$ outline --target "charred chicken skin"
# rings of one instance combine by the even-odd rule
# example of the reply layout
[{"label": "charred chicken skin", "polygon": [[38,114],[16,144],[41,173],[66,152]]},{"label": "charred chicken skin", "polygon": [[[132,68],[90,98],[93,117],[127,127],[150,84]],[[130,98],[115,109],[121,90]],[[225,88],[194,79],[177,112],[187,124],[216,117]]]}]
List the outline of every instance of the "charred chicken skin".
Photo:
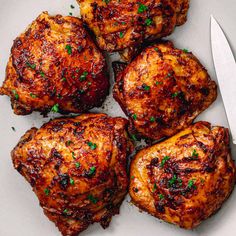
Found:
[{"label": "charred chicken skin", "polygon": [[133,149],[132,143],[129,140],[126,131],[127,120],[120,118],[112,118],[102,114],[85,114],[80,116],[72,118],[62,118],[53,120],[45,124],[39,129],[33,128],[26,132],[12,152],[12,157],[15,168],[23,175],[33,188],[33,190],[37,196],[46,216],[54,222],[64,236],[74,236],[84,230],[91,224],[98,221],[104,228],[108,226],[113,215],[119,213],[119,208],[128,190],[127,163],[127,156]]},{"label": "charred chicken skin", "polygon": [[108,93],[109,87],[109,80],[107,76],[105,59],[84,28],[81,20],[77,18],[68,16],[64,17],[60,15],[50,16],[45,11],[29,26],[27,30],[16,39],[11,50],[11,55],[6,70],[6,78],[0,90],[0,95],[8,95],[11,99],[12,104],[15,114],[22,115],[28,114],[35,110],[43,113],[47,113],[51,110],[66,113],[70,112],[79,113],[83,112],[95,106],[100,106]]},{"label": "charred chicken skin", "polygon": [[[169,35],[174,29],[176,25],[181,25],[185,23],[187,13],[189,6],[189,0],[149,0],[145,1],[135,0],[123,0],[119,1],[115,0],[106,1],[102,0],[77,0],[80,5],[81,13],[82,18],[95,35],[99,46],[102,49],[111,52],[125,50],[124,56],[130,50],[135,50],[135,46],[139,45],[146,41],[150,41],[154,39],[163,37]],[[128,54],[124,57],[129,57]]]},{"label": "charred chicken skin", "polygon": [[167,140],[150,147],[141,150],[134,158],[131,165],[130,178],[130,187],[129,192],[135,205],[154,216],[163,220],[180,226],[187,229],[192,229],[217,211],[222,205],[224,201],[228,198],[234,187],[235,181],[235,165],[231,157],[229,143],[229,134],[228,130],[222,127],[212,127],[208,122],[199,122],[194,124]]},{"label": "charred chicken skin", "polygon": [[191,124],[197,115],[210,106],[211,103],[216,99],[217,91],[215,82],[211,80],[207,72],[194,55],[184,50],[175,49],[171,42],[167,42],[152,45],[148,47],[139,55],[124,69],[125,64],[115,62],[114,66],[116,77],[116,82],[114,88],[114,98],[118,101],[122,108],[129,118],[132,125],[131,132],[136,132],[141,136],[156,140],[173,135],[184,128]]}]

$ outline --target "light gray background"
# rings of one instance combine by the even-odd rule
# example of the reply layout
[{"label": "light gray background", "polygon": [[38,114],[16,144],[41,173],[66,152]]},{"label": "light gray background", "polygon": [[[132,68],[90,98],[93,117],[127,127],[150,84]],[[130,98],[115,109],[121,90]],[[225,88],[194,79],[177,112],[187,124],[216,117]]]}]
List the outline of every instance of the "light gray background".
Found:
[{"label": "light gray background", "polygon": [[[59,236],[60,234],[53,224],[44,216],[36,198],[29,185],[13,168],[10,156],[10,152],[24,132],[33,126],[39,126],[48,119],[43,118],[37,113],[24,117],[14,115],[11,109],[8,97],[0,97],[0,132],[1,136],[0,149],[0,236]],[[232,236],[236,234],[236,190],[232,195],[219,212],[193,231],[186,231],[160,221],[144,213],[140,213],[137,208],[128,203],[129,197],[124,202],[121,208],[121,214],[114,217],[109,228],[105,231],[96,223],[80,235],[127,236],[156,235],[175,236]],[[211,56],[209,31],[210,15],[213,14],[225,31],[233,49],[235,56],[236,50],[236,0],[191,0],[191,7],[189,13],[188,22],[183,26],[176,29],[174,33],[170,37],[178,48],[187,48],[194,53],[208,70],[213,79],[216,79]],[[25,29],[27,25],[39,15],[42,11],[47,10],[52,14],[60,13],[67,15],[71,10],[75,15],[79,13],[78,5],[72,0],[0,0],[0,83],[4,80],[5,69],[13,39]],[[221,99],[219,94],[217,101],[206,111],[198,117],[198,120],[204,120],[212,122],[214,124],[227,126],[224,110]],[[119,107],[113,100],[110,95],[105,104],[104,109],[97,109],[114,116],[123,115]],[[236,148],[233,146],[233,155],[236,159]],[[69,5],[73,4],[77,7],[72,11]],[[16,128],[16,133],[11,129],[12,125]]]}]

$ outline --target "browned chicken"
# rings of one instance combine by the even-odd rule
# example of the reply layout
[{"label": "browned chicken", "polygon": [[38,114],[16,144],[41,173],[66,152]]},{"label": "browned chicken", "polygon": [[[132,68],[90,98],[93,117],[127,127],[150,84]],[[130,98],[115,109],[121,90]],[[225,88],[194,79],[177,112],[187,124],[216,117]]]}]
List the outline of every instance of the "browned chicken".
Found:
[{"label": "browned chicken", "polygon": [[16,39],[11,50],[11,54],[6,71],[6,78],[0,90],[0,95],[8,95],[11,99],[13,109],[16,114],[21,115],[25,115],[35,111],[46,113],[50,111],[65,113],[71,112],[79,113],[87,110],[95,106],[100,106],[108,93],[109,87],[109,80],[107,75],[105,58],[94,43],[84,28],[81,20],[77,18],[68,16],[64,17],[60,15],[50,16],[45,11],[31,24],[27,30],[18,37]]},{"label": "browned chicken", "polygon": [[148,0],[144,1],[136,0],[91,0],[77,0],[80,5],[81,13],[82,18],[95,35],[100,48],[111,52],[124,50],[123,54],[124,58],[128,60],[132,55],[132,51],[136,49],[136,47],[146,41],[149,41],[169,35],[174,30],[175,26],[184,24],[187,18],[186,16],[189,6],[189,0]]},{"label": "browned chicken", "polygon": [[234,187],[236,170],[235,165],[231,157],[229,143],[229,134],[228,130],[222,127],[212,127],[208,122],[198,122],[165,141],[142,150],[135,156],[131,164],[130,179],[131,182],[129,192],[135,205],[154,216],[187,229],[191,229],[197,226],[204,220],[216,212],[222,205],[224,201],[228,198]]},{"label": "browned chicken", "polygon": [[124,64],[114,64],[116,76],[116,83],[114,87],[114,98],[118,101],[122,108],[129,118],[133,127],[131,132],[136,132],[141,136],[157,140],[166,137],[171,136],[191,124],[195,117],[204,110],[216,99],[217,93],[215,82],[211,80],[207,72],[194,55],[184,50],[176,49],[170,41],[149,46],[122,71]]},{"label": "browned chicken", "polygon": [[12,152],[12,157],[14,166],[26,179],[32,186],[47,217],[54,222],[64,236],[74,236],[84,230],[91,224],[98,221],[104,228],[108,226],[113,215],[119,213],[119,208],[128,190],[127,163],[127,155],[131,152],[133,148],[132,144],[128,138],[126,131],[127,120],[122,118],[113,118],[109,117],[104,114],[85,114],[80,116],[72,118],[62,118],[53,120],[45,124],[39,129],[33,128],[26,133]]}]

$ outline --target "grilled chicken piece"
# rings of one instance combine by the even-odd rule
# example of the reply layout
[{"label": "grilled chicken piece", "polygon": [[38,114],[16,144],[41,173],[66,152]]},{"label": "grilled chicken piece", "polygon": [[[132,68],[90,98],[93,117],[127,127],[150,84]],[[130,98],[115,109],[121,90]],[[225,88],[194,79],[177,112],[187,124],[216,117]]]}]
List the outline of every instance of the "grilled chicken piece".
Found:
[{"label": "grilled chicken piece", "polygon": [[207,72],[194,55],[184,50],[175,49],[171,42],[150,45],[122,71],[124,64],[114,64],[115,72],[117,76],[114,88],[114,98],[118,101],[122,108],[129,118],[133,127],[131,132],[138,132],[141,136],[156,140],[173,135],[187,126],[192,123],[196,116],[208,107],[216,99],[217,91],[215,82],[211,80]]},{"label": "grilled chicken piece", "polygon": [[15,114],[22,115],[28,114],[35,110],[44,113],[51,111],[66,113],[71,112],[78,113],[83,112],[95,106],[100,106],[108,93],[109,87],[109,81],[106,70],[105,58],[96,46],[84,28],[81,20],[77,18],[68,16],[64,17],[60,15],[50,16],[45,11],[30,25],[28,29],[15,40],[11,50],[11,54],[6,71],[6,78],[0,91],[1,95],[8,95],[11,99],[12,104]]},{"label": "grilled chicken piece", "polygon": [[45,124],[39,129],[33,128],[26,133],[12,152],[12,157],[15,168],[23,175],[33,188],[45,213],[50,220],[54,222],[64,236],[74,236],[84,230],[91,224],[98,221],[104,228],[108,226],[113,215],[119,213],[119,208],[128,190],[127,163],[127,156],[133,149],[132,144],[129,140],[126,131],[127,120],[120,118],[112,118],[102,114],[85,114],[80,116],[72,118],[62,118],[53,120]]},{"label": "grilled chicken piece", "polygon": [[229,143],[229,135],[228,130],[222,127],[212,127],[208,122],[199,122],[194,124],[167,140],[142,150],[135,156],[131,164],[130,180],[131,182],[129,192],[135,205],[154,216],[187,229],[192,229],[217,211],[222,205],[224,201],[228,198],[234,187],[236,170],[235,165],[231,157]]},{"label": "grilled chicken piece", "polygon": [[187,13],[189,6],[189,0],[150,0],[146,1],[134,0],[123,0],[119,1],[115,0],[106,1],[102,0],[77,0],[80,5],[81,13],[82,18],[95,35],[100,48],[111,52],[116,51],[124,50],[124,58],[128,60],[132,57],[132,51],[135,51],[135,46],[139,45],[146,41],[149,41],[166,36],[172,33],[176,25],[181,25],[185,23]]}]

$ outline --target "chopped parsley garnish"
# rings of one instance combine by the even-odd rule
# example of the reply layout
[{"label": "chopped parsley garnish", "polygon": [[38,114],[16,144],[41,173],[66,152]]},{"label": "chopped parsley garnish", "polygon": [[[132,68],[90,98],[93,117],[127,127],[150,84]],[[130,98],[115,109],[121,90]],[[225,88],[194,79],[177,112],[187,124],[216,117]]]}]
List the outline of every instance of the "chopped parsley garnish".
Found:
[{"label": "chopped parsley garnish", "polygon": [[17,91],[13,89],[12,92],[16,100],[20,99],[19,98],[19,96],[17,92],[15,92]]},{"label": "chopped parsley garnish", "polygon": [[149,86],[145,84],[142,85],[142,86],[145,91],[149,91],[150,90],[150,86]]},{"label": "chopped parsley garnish", "polygon": [[150,117],[150,122],[155,122],[155,117],[151,116],[153,117]]},{"label": "chopped parsley garnish", "polygon": [[87,144],[90,148],[90,149],[94,150],[98,147],[97,146],[96,144],[91,142],[90,140]]},{"label": "chopped parsley garnish", "polygon": [[70,184],[73,185],[75,184],[73,179],[71,177],[70,179]]},{"label": "chopped parsley garnish", "polygon": [[79,80],[82,81],[86,80],[86,78],[88,74],[87,70],[86,72],[85,70],[80,77]]},{"label": "chopped parsley garnish", "polygon": [[47,188],[46,189],[45,187],[44,192],[47,197],[50,193],[50,190]]},{"label": "chopped parsley garnish", "polygon": [[64,209],[63,212],[65,214],[69,213],[68,212],[68,209]]},{"label": "chopped parsley garnish", "polygon": [[126,22],[121,22],[122,25],[126,25]]},{"label": "chopped parsley garnish", "polygon": [[187,49],[183,49],[183,52],[188,53],[189,51]]},{"label": "chopped parsley garnish", "polygon": [[160,166],[162,168],[163,168],[166,162],[167,161],[171,158],[169,156],[165,156],[162,160]]},{"label": "chopped parsley garnish", "polygon": [[148,10],[148,7],[145,5],[141,3],[139,3],[138,12],[139,13],[143,13],[143,12]]},{"label": "chopped parsley garnish", "polygon": [[162,84],[162,82],[157,81],[156,84],[157,85]]},{"label": "chopped parsley garnish", "polygon": [[132,114],[134,115],[132,116],[134,120],[137,120],[137,115],[136,114]]},{"label": "chopped parsley garnish", "polygon": [[202,177],[201,180],[202,185],[205,181]]},{"label": "chopped parsley garnish", "polygon": [[131,179],[134,179],[134,176],[131,176]]},{"label": "chopped parsley garnish", "polygon": [[40,71],[40,75],[43,77],[45,77],[45,73],[42,71]]},{"label": "chopped parsley garnish", "polygon": [[156,46],[154,49],[157,53],[159,50]]},{"label": "chopped parsley garnish", "polygon": [[165,198],[163,194],[159,194],[159,199],[161,200]]},{"label": "chopped parsley garnish", "polygon": [[96,204],[98,201],[98,199],[96,198],[91,194],[88,195],[88,201],[89,199],[91,203],[92,202],[94,204]]},{"label": "chopped parsley garnish", "polygon": [[124,33],[122,32],[120,32],[119,35],[120,38],[123,38],[124,37]]},{"label": "chopped parsley garnish", "polygon": [[155,192],[157,188],[157,187],[156,183],[154,183],[152,191]]},{"label": "chopped parsley garnish", "polygon": [[75,159],[76,159],[75,154],[76,153],[72,152],[72,158]]},{"label": "chopped parsley garnish", "polygon": [[196,189],[196,185],[194,184],[196,180],[197,179],[192,179],[188,181],[188,183],[187,187],[191,189],[192,188]]},{"label": "chopped parsley garnish", "polygon": [[69,15],[72,16],[74,14],[71,12],[69,12]]},{"label": "chopped parsley garnish", "polygon": [[57,113],[59,110],[59,104],[55,104],[51,109],[52,112]]},{"label": "chopped parsley garnish", "polygon": [[74,10],[75,6],[71,4],[70,6],[72,10],[73,8]]},{"label": "chopped parsley garnish", "polygon": [[73,142],[71,140],[67,140],[65,144],[67,145],[65,146],[71,146],[69,145]]},{"label": "chopped parsley garnish", "polygon": [[172,94],[172,98],[174,98],[178,96],[179,94],[179,92],[176,92]]},{"label": "chopped parsley garnish", "polygon": [[30,93],[30,95],[32,98],[36,98],[38,96],[34,95],[36,94]]},{"label": "chopped parsley garnish", "polygon": [[80,167],[80,163],[78,162],[75,163],[76,168],[79,168]]},{"label": "chopped parsley garnish", "polygon": [[28,62],[26,62],[26,65],[32,69],[35,69],[36,67],[36,65],[34,64],[32,64]]},{"label": "chopped parsley garnish", "polygon": [[179,177],[178,179],[176,175],[173,175],[173,176],[168,182],[169,187],[173,187],[173,184],[174,186],[177,181],[180,185],[182,185],[182,181]]},{"label": "chopped parsley garnish", "polygon": [[90,169],[88,173],[89,176],[93,175],[95,173],[96,169],[96,168],[97,167],[94,166],[90,167]]},{"label": "chopped parsley garnish", "polygon": [[145,20],[145,24],[148,26],[149,26],[153,23],[152,19],[149,19],[149,18]]},{"label": "chopped parsley garnish", "polygon": [[137,141],[137,138],[135,134],[130,134],[131,139],[135,141]]},{"label": "chopped parsley garnish", "polygon": [[62,81],[65,82],[66,80],[65,76],[64,78],[63,76]]},{"label": "chopped parsley garnish", "polygon": [[67,44],[65,48],[66,49],[68,54],[71,55],[72,53],[72,49],[71,45]]},{"label": "chopped parsley garnish", "polygon": [[192,157],[198,158],[198,154],[199,155],[195,149],[194,149],[192,153]]},{"label": "chopped parsley garnish", "polygon": [[11,127],[11,129],[15,132],[16,131],[15,127]]}]

